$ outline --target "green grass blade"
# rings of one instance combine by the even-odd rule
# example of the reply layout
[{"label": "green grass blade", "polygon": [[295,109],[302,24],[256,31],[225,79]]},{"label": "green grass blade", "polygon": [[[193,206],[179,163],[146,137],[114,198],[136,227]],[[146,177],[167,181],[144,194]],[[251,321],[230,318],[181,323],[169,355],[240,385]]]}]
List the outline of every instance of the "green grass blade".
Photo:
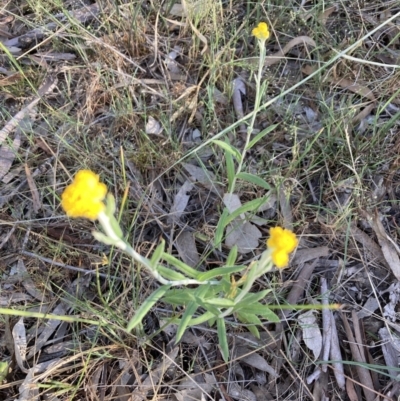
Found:
[{"label": "green grass blade", "polygon": [[250,149],[260,140],[267,134],[274,130],[278,125],[279,124],[275,124],[271,126],[270,126],[259,133],[251,140],[246,148],[246,150],[248,150]]}]

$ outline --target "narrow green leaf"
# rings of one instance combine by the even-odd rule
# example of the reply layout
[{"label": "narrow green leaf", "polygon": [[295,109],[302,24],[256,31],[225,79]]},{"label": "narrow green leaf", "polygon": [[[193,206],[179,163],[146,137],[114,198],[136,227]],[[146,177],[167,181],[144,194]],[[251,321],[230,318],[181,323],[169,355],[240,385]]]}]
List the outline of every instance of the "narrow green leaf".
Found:
[{"label": "narrow green leaf", "polygon": [[246,327],[255,338],[260,339],[260,335],[259,331],[255,325],[250,325],[246,326]]},{"label": "narrow green leaf", "polygon": [[157,268],[158,265],[164,252],[165,245],[165,241],[163,240],[161,240],[160,244],[157,246],[150,260],[153,267],[153,268]]},{"label": "narrow green leaf", "polygon": [[164,301],[173,305],[185,305],[195,300],[195,297],[193,293],[196,290],[186,288],[184,289],[174,289],[170,290],[163,298],[163,302]]},{"label": "narrow green leaf", "polygon": [[109,192],[107,195],[106,200],[106,205],[105,214],[110,217],[111,216],[113,216],[116,210],[116,204],[114,196]]},{"label": "narrow green leaf", "polygon": [[212,314],[213,316],[218,317],[221,313],[221,311],[215,306],[211,304],[206,303],[204,300],[198,299],[197,301],[199,305],[200,306],[206,310],[207,312]]},{"label": "narrow green leaf", "polygon": [[9,372],[9,366],[8,362],[0,362],[0,383],[1,385],[6,378]]},{"label": "narrow green leaf", "polygon": [[[260,334],[258,329],[257,329],[256,325],[250,324],[247,327],[247,328],[254,336],[255,337],[259,339],[260,338]],[[237,319],[243,323],[247,324],[250,323],[246,321],[246,315],[242,315],[239,313],[237,313]]]},{"label": "narrow green leaf", "polygon": [[234,306],[235,304],[233,300],[225,298],[209,298],[205,300],[204,303],[207,304],[215,306],[219,308],[229,308]]},{"label": "narrow green leaf", "polygon": [[242,322],[244,323],[248,323],[262,326],[262,322],[255,314],[251,313],[243,314],[245,313],[240,313],[243,319]]},{"label": "narrow green leaf", "polygon": [[116,241],[115,239],[110,238],[104,234],[100,232],[96,231],[92,231],[92,234],[95,239],[100,242],[102,242],[107,245],[115,245]]},{"label": "narrow green leaf", "polygon": [[238,252],[238,248],[237,245],[234,245],[231,249],[227,258],[226,261],[225,265],[228,266],[233,266],[236,261]]},{"label": "narrow green leaf", "polygon": [[264,204],[267,198],[264,195],[263,197],[257,198],[244,204],[229,215],[224,221],[225,226],[227,225],[242,214],[251,211],[257,211],[262,204]]},{"label": "narrow green leaf", "polygon": [[228,362],[229,358],[229,350],[226,331],[225,320],[222,318],[218,318],[217,321],[217,328],[219,344],[221,351],[222,356],[225,362]]},{"label": "narrow green leaf", "polygon": [[186,264],[173,256],[169,254],[164,252],[162,256],[163,261],[164,260],[175,267],[190,278],[198,279],[199,272]]},{"label": "narrow green leaf", "polygon": [[258,186],[267,190],[271,190],[271,186],[264,180],[260,177],[256,175],[244,172],[239,172],[236,177],[243,180],[254,184]]},{"label": "narrow green leaf", "polygon": [[242,271],[247,267],[243,266],[239,265],[240,266],[226,266],[219,268],[215,268],[209,271],[200,274],[198,280],[201,281],[207,281],[219,276],[223,276]]},{"label": "narrow green leaf", "polygon": [[241,314],[253,314],[257,315],[262,316],[268,320],[269,321],[275,323],[279,323],[280,321],[279,317],[272,311],[268,307],[267,305],[263,305],[258,303],[254,304],[252,304],[247,307],[241,308],[240,311]]},{"label": "narrow green leaf", "polygon": [[236,305],[235,309],[238,308],[246,307],[255,303],[263,299],[266,295],[272,291],[271,289],[267,289],[256,293],[250,293],[246,294],[242,300]]},{"label": "narrow green leaf", "polygon": [[214,246],[219,249],[222,242],[224,231],[225,228],[228,223],[226,222],[228,218],[229,214],[229,211],[225,207],[221,215],[216,228],[214,239]]},{"label": "narrow green leaf", "polygon": [[195,300],[189,303],[188,304],[184,313],[180,321],[176,334],[175,343],[179,342],[181,338],[189,324],[192,319],[192,317],[196,311],[199,307],[198,299],[204,299],[208,292],[211,286],[209,285],[203,285],[199,287],[193,292]]},{"label": "narrow green leaf", "polygon": [[235,171],[233,159],[232,155],[228,152],[225,152],[226,167],[227,171],[228,185],[228,191],[231,191],[234,183]]},{"label": "narrow green leaf", "polygon": [[238,149],[235,148],[235,147],[228,143],[220,140],[212,140],[214,141],[211,141],[219,146],[224,150],[228,152],[238,161],[242,160],[241,159],[241,154]]},{"label": "narrow green leaf", "polygon": [[275,124],[273,125],[272,125],[263,130],[254,137],[249,143],[246,149],[246,150],[250,149],[260,140],[267,134],[274,130],[278,125],[279,124]]},{"label": "narrow green leaf", "polygon": [[197,302],[193,301],[188,304],[182,317],[176,333],[175,343],[179,342],[187,327],[194,313],[195,313],[199,306]]},{"label": "narrow green leaf", "polygon": [[138,309],[135,314],[129,322],[127,326],[127,331],[129,332],[133,330],[143,319],[153,306],[158,302],[160,298],[162,298],[171,286],[165,285],[159,288],[150,295]]},{"label": "narrow green leaf", "polygon": [[182,274],[181,273],[170,269],[164,266],[160,265],[158,265],[157,270],[163,277],[169,280],[178,281],[187,279],[187,277]]},{"label": "narrow green leaf", "polygon": [[199,325],[205,322],[214,317],[214,314],[211,312],[207,311],[207,312],[195,318],[191,319],[188,325],[188,327]]}]

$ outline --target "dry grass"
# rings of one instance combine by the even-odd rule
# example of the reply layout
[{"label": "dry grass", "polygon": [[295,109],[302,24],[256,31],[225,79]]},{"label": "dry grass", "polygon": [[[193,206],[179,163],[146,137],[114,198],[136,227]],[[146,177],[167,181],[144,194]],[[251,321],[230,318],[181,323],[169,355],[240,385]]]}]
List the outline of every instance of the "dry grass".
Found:
[{"label": "dry grass", "polygon": [[[25,107],[32,106],[13,127],[0,132],[0,307],[11,312],[0,316],[0,362],[8,363],[5,374],[0,373],[0,399],[63,400],[276,400],[375,399],[394,399],[399,396],[396,340],[400,331],[396,316],[399,294],[396,271],[399,229],[399,155],[400,9],[397,1],[286,2],[279,0],[253,2],[197,0],[174,1],[58,0],[3,1],[0,17],[0,113],[4,126]],[[182,311],[170,311],[161,304],[147,317],[142,330],[129,334],[124,328],[138,307],[157,285],[122,253],[95,241],[90,233],[94,224],[84,220],[68,220],[60,208],[60,194],[78,169],[87,168],[98,172],[118,201],[121,226],[139,253],[149,256],[163,237],[171,254],[183,259],[190,248],[179,239],[182,232],[191,234],[198,257],[197,268],[208,269],[222,265],[229,250],[212,246],[228,182],[224,153],[210,141],[219,136],[241,150],[246,140],[240,126],[253,110],[258,50],[250,31],[260,19],[268,22],[273,30],[267,45],[267,57],[286,50],[262,72],[266,85],[254,127],[260,131],[276,123],[278,127],[248,151],[242,171],[258,175],[272,186],[270,207],[256,214],[267,222],[259,227],[265,239],[271,225],[293,226],[302,242],[288,270],[268,274],[254,289],[274,288],[269,303],[284,303],[297,283],[302,288],[294,302],[310,305],[321,302],[321,278],[327,278],[331,302],[344,304],[343,312],[335,314],[347,385],[342,389],[335,379],[333,363],[311,384],[306,379],[321,366],[322,356],[313,355],[300,322],[304,311],[281,313],[282,325],[263,324],[261,341],[251,336],[246,327],[230,320],[228,326],[232,362],[224,365],[217,345],[215,329],[204,325],[189,330],[177,348],[169,319]],[[215,177],[214,187],[200,182],[193,187],[184,215],[172,224],[169,219],[176,194],[189,174],[183,163],[197,166]],[[243,203],[265,195],[267,190],[240,180],[235,188]],[[246,94],[241,96],[245,118],[241,123],[233,105],[233,80],[239,78],[246,84]],[[21,362],[15,355],[22,353],[15,338],[26,335],[26,360]],[[38,312],[70,317],[70,322],[39,318]],[[241,257],[245,265],[265,248],[262,240],[258,249]],[[367,301],[376,303],[369,314],[355,318]],[[363,360],[357,361],[350,339],[352,334]],[[315,306],[315,326],[322,329],[321,311]],[[42,84],[52,81],[50,90],[41,92]],[[387,352],[391,353],[395,366],[388,367]],[[298,44],[284,48],[293,39],[300,37]],[[308,268],[311,274],[301,279]]]}]

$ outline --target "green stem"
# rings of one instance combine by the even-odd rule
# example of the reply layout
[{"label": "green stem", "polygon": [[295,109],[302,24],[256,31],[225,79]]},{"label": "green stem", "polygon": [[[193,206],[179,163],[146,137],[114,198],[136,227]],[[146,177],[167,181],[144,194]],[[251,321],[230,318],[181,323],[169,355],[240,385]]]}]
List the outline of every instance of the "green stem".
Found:
[{"label": "green stem", "polygon": [[115,231],[112,226],[110,217],[106,213],[102,212],[98,215],[98,219],[107,237],[113,241],[113,244],[131,257],[137,262],[144,266],[149,273],[160,283],[163,285],[174,286],[201,285],[205,284],[209,284],[214,285],[220,283],[217,281],[200,281],[193,279],[189,279],[173,281],[166,280],[165,278],[161,276],[157,270],[152,265],[150,260],[142,256],[137,252],[126,242],[121,238],[118,235]]},{"label": "green stem", "polygon": [[238,164],[237,170],[230,189],[230,193],[234,193],[235,184],[237,179],[237,175],[241,172],[247,152],[252,133],[254,128],[256,117],[260,108],[261,101],[262,97],[261,88],[262,73],[266,55],[265,40],[258,40],[258,44],[260,49],[260,53],[257,76],[255,77],[256,85],[256,93],[254,109],[247,131],[245,145],[241,155],[241,158]]}]

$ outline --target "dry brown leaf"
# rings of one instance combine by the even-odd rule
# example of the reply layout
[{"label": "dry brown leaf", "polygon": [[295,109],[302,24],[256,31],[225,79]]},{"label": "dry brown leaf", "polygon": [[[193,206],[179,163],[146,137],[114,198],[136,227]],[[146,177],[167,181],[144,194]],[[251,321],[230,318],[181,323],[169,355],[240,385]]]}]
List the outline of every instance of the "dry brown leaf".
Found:
[{"label": "dry brown leaf", "polygon": [[[226,207],[230,214],[242,206],[239,196],[237,194],[229,193],[225,193],[223,197],[223,201]],[[245,215],[241,213],[240,218],[244,220]]]},{"label": "dry brown leaf", "polygon": [[387,263],[398,281],[400,281],[400,259],[392,240],[389,239],[389,237],[384,228],[380,218],[380,214],[377,212],[374,217],[370,217],[368,220],[377,237],[379,243],[384,257]]},{"label": "dry brown leaf", "polygon": [[[239,120],[243,118],[244,116],[244,111],[242,99],[242,95],[246,95],[246,88],[244,83],[242,79],[240,78],[235,78],[232,83],[233,89],[232,98],[233,104],[237,119]],[[240,126],[240,132],[246,132],[246,127],[243,123]]]},{"label": "dry brown leaf", "polygon": [[290,230],[293,230],[293,217],[291,208],[290,203],[290,196],[287,196],[287,193],[284,187],[284,185],[282,185],[278,193],[278,198],[281,212],[283,219],[283,227]]},{"label": "dry brown leaf", "polygon": [[282,59],[285,58],[286,54],[294,47],[298,45],[305,45],[307,44],[313,47],[317,47],[315,41],[311,38],[307,36],[300,36],[293,39],[286,44],[283,48],[283,49],[274,54],[270,56],[267,56],[265,62],[264,66],[270,66],[277,63]]},{"label": "dry brown leaf", "polygon": [[240,358],[240,362],[244,363],[252,367],[267,373],[272,377],[270,378],[275,378],[279,377],[278,373],[275,370],[262,356],[252,351],[247,347],[238,347],[236,351],[237,358]]},{"label": "dry brown leaf", "polygon": [[18,275],[22,284],[28,293],[33,297],[44,303],[48,302],[48,301],[44,294],[37,289],[35,284],[34,282],[29,275],[29,274],[25,266],[23,259],[19,259],[17,263],[17,269]]},{"label": "dry brown leaf", "polygon": [[203,168],[193,165],[189,163],[183,163],[182,165],[185,169],[190,175],[190,179],[201,184],[205,187],[211,190],[219,195],[221,192],[220,186],[216,184],[217,180],[215,174],[212,172]]},{"label": "dry brown leaf", "polygon": [[370,238],[370,236],[356,226],[356,223],[352,223],[350,226],[350,231],[351,235],[355,241],[359,242],[363,247],[363,249],[368,250],[366,254],[370,260],[378,259],[378,261],[383,262],[387,267],[388,265],[380,247],[376,243],[375,241]]},{"label": "dry brown leaf", "polygon": [[[374,388],[371,376],[370,371],[364,366],[366,362],[365,357],[363,351],[363,344],[357,342],[354,336],[346,315],[341,313],[342,320],[344,325],[349,345],[351,350],[352,356],[352,360],[358,363],[356,367],[358,373],[359,379],[363,386],[362,387],[363,392],[367,401],[375,401],[375,397]],[[352,315],[352,319],[353,323],[358,320],[354,312]],[[353,330],[357,331],[356,326]]]},{"label": "dry brown leaf", "polygon": [[24,293],[16,292],[14,292],[8,296],[0,296],[0,306],[8,306],[13,303],[24,302],[30,301],[33,299],[28,294]]},{"label": "dry brown leaf", "polygon": [[346,391],[350,401],[359,401],[359,398],[357,393],[355,389],[353,381],[351,379],[347,379],[346,382]]},{"label": "dry brown leaf", "polygon": [[174,197],[174,201],[169,214],[168,219],[168,224],[172,224],[176,222],[180,219],[186,208],[190,198],[189,192],[190,193],[194,186],[193,183],[188,180],[186,180],[181,187]]},{"label": "dry brown leaf", "polygon": [[54,359],[49,361],[38,364],[29,369],[25,378],[23,382],[19,388],[19,392],[20,396],[17,401],[40,401],[39,394],[38,374],[44,373],[45,371],[50,370],[59,363],[60,359]]},{"label": "dry brown leaf", "polygon": [[[361,96],[365,97],[371,101],[372,103],[369,104],[360,112],[353,118],[353,122],[360,121],[370,114],[376,104],[376,99],[374,94],[369,88],[365,87],[345,78],[341,78],[327,77],[327,81],[342,88],[350,91]],[[310,75],[317,70],[309,65],[307,65],[302,68],[302,72],[308,75]]]},{"label": "dry brown leaf", "polygon": [[227,226],[225,244],[228,248],[232,248],[235,244],[238,248],[238,252],[244,254],[248,253],[252,251],[257,248],[259,244],[259,240],[262,235],[261,231],[254,225],[247,221],[238,218],[233,221],[233,223]]},{"label": "dry brown leaf", "polygon": [[350,80],[343,78],[338,78],[330,77],[329,80],[330,82],[343,88],[349,90],[354,93],[367,98],[374,102],[377,100],[376,99],[372,91],[368,88],[358,84]]},{"label": "dry brown leaf", "polygon": [[39,192],[37,188],[36,184],[33,178],[30,170],[27,164],[25,164],[25,171],[28,185],[31,193],[33,210],[36,215],[42,207],[40,200]]},{"label": "dry brown leaf", "polygon": [[58,80],[54,77],[48,77],[41,86],[38,91],[38,96],[35,98],[13,117],[12,117],[0,131],[0,143],[1,145],[8,136],[19,124],[23,120],[26,115],[28,115],[39,102],[42,96],[44,96],[52,91],[56,87]]},{"label": "dry brown leaf", "polygon": [[363,318],[371,316],[375,311],[375,310],[379,308],[379,303],[374,294],[370,296],[362,307],[362,309],[357,312],[357,315],[358,319],[363,319]]},{"label": "dry brown leaf", "polygon": [[163,129],[159,121],[154,118],[155,117],[149,116],[146,124],[145,129],[146,134],[151,135],[160,135],[163,130]]},{"label": "dry brown leaf", "polygon": [[[28,359],[34,356],[38,352],[42,349],[42,347],[46,345],[47,341],[53,334],[61,322],[60,320],[50,319],[44,323],[43,329],[40,335],[36,340],[34,345],[31,349],[28,355]],[[58,304],[51,313],[53,315],[65,315],[68,309],[62,304]]]},{"label": "dry brown leaf", "polygon": [[[322,316],[323,338],[323,351],[321,359],[323,361],[328,361],[330,352],[332,333],[332,328],[331,317],[332,311],[328,309],[329,301],[329,294],[327,281],[325,277],[321,277],[320,283],[321,287],[321,304],[326,307],[322,309]],[[328,365],[325,362],[322,366],[322,371],[327,372]]]},{"label": "dry brown leaf", "polygon": [[217,382],[215,378],[212,374],[203,373],[202,375],[197,374],[184,376],[184,377],[178,384],[177,388],[181,389],[173,395],[173,400],[182,401],[204,401],[213,398],[209,395],[215,386],[217,386]]},{"label": "dry brown leaf", "polygon": [[331,310],[330,312],[331,320],[331,328],[332,326],[331,336],[330,359],[333,361],[337,361],[332,363],[335,378],[339,388],[344,389],[345,385],[345,381],[344,368],[343,363],[339,362],[343,360],[342,356],[341,351],[338,332],[337,330],[335,318]]},{"label": "dry brown leaf", "polygon": [[239,384],[235,382],[231,382],[230,384],[229,382],[228,392],[229,396],[237,400],[256,401],[257,401],[257,398],[255,394],[251,391],[246,389],[242,389],[239,385]]},{"label": "dry brown leaf", "polygon": [[294,265],[302,264],[319,258],[322,257],[326,257],[330,255],[331,254],[331,250],[326,246],[319,246],[321,247],[311,248],[305,248],[297,250],[296,249],[296,253],[293,258],[292,263]]},{"label": "dry brown leaf", "polygon": [[25,367],[27,345],[26,332],[24,322],[22,316],[18,321],[13,327],[12,334],[14,341],[15,358],[18,365],[22,372],[26,373],[29,371]]},{"label": "dry brown leaf", "polygon": [[318,325],[317,320],[315,315],[316,311],[311,310],[302,314],[298,317],[298,321],[303,333],[303,340],[307,347],[313,352],[315,360],[320,356],[322,348],[322,337],[321,332]]},{"label": "dry brown leaf", "polygon": [[146,396],[148,392],[155,388],[160,382],[163,379],[164,375],[170,366],[175,363],[175,361],[178,355],[179,347],[175,347],[169,354],[164,354],[163,358],[152,370],[148,372],[148,375],[144,381],[135,389],[133,394],[132,401],[141,401],[147,398]]},{"label": "dry brown leaf", "polygon": [[328,19],[332,13],[337,12],[339,8],[338,5],[339,4],[333,4],[333,5],[325,10],[318,18],[321,24],[325,25]]},{"label": "dry brown leaf", "polygon": [[197,249],[193,233],[187,230],[183,230],[178,236],[175,241],[175,245],[181,258],[185,263],[194,268],[200,263],[200,258]]},{"label": "dry brown leaf", "polygon": [[[393,343],[397,341],[398,344],[400,339],[396,338],[392,332],[391,334],[385,326],[379,330],[379,336],[381,340],[381,345],[382,351],[389,374],[395,379],[398,375],[397,368],[398,370],[398,362],[400,355],[399,348],[400,350],[399,343],[396,348]],[[395,369],[389,369],[393,367]]]},{"label": "dry brown leaf", "polygon": [[0,80],[0,87],[3,86],[13,85],[14,84],[22,79],[22,75],[18,72],[16,73],[11,74],[13,75],[8,75],[8,76],[1,79]]},{"label": "dry brown leaf", "polygon": [[11,167],[21,143],[20,135],[16,135],[11,146],[6,143],[2,144],[0,150],[0,179],[2,179],[8,172]]}]

